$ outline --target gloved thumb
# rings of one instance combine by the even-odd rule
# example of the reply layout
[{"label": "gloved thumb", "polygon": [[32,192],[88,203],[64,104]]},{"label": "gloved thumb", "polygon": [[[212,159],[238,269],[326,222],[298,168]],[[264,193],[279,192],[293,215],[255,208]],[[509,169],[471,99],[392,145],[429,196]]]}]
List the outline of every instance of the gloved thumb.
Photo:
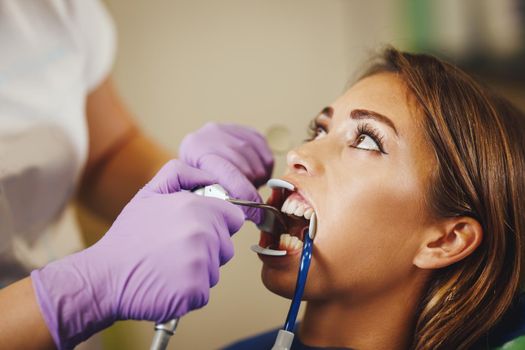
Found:
[{"label": "gloved thumb", "polygon": [[143,190],[150,192],[161,194],[168,194],[184,190],[191,190],[195,188],[213,184],[218,182],[215,176],[205,171],[191,167],[183,162],[175,159],[168,161],[146,185]]},{"label": "gloved thumb", "polygon": [[[200,168],[205,171],[213,171],[218,169],[222,170],[216,174],[219,182],[227,191],[230,197],[259,203],[263,202],[261,198],[253,184],[231,163],[218,156],[212,155],[206,155],[202,160],[200,164]],[[260,209],[256,208],[243,206],[241,207],[245,214],[246,219],[258,224],[262,221],[263,217]]]}]

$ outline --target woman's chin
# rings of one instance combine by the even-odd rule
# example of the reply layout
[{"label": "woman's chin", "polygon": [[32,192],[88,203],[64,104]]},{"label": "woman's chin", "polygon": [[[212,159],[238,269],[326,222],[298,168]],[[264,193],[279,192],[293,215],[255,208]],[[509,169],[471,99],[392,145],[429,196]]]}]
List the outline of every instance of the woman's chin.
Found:
[{"label": "woman's chin", "polygon": [[297,275],[290,271],[276,270],[263,265],[261,275],[262,281],[265,287],[272,292],[276,294],[285,298],[291,299],[294,293]]}]

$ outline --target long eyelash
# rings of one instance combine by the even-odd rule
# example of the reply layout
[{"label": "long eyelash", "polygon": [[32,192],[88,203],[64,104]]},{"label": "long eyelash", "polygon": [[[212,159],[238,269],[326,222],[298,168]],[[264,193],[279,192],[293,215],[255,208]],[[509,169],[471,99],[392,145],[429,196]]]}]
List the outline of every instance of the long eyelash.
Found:
[{"label": "long eyelash", "polygon": [[[355,139],[364,134],[372,138],[377,144],[380,152],[384,154],[389,154],[384,151],[383,139],[384,137],[372,126],[366,122],[358,123]],[[318,135],[318,131],[321,129],[327,132],[326,128],[320,123],[316,119],[312,119],[309,123],[307,132],[308,136],[303,142],[309,142],[314,140]]]},{"label": "long eyelash", "polygon": [[377,144],[379,148],[379,151],[384,154],[388,154],[384,151],[383,141],[383,137],[384,138],[376,129],[369,124],[367,123],[359,123],[357,127],[355,140],[356,139],[361,135],[366,135],[372,138]]},{"label": "long eyelash", "polygon": [[311,120],[308,126],[307,135],[308,135],[304,142],[309,142],[314,140],[318,135],[319,128],[320,129],[325,130],[324,126],[319,123],[316,119],[312,119],[314,120]]}]

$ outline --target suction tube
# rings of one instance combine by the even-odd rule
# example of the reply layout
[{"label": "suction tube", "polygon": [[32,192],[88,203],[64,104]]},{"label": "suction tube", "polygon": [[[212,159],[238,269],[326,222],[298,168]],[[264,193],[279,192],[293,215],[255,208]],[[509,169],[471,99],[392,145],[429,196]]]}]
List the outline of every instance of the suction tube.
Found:
[{"label": "suction tube", "polygon": [[284,326],[284,330],[291,332],[293,331],[300,306],[306,282],[310,264],[311,260],[312,246],[312,240],[309,235],[305,235],[304,247],[302,253],[299,271],[294,295]]},{"label": "suction tube", "polygon": [[294,337],[293,331],[303,295],[308,273],[311,260],[313,244],[313,238],[315,234],[316,226],[316,219],[314,214],[311,220],[311,224],[307,232],[305,232],[305,236],[298,275],[294,294],[286,320],[283,329],[279,330],[277,337],[272,350],[290,350]]}]

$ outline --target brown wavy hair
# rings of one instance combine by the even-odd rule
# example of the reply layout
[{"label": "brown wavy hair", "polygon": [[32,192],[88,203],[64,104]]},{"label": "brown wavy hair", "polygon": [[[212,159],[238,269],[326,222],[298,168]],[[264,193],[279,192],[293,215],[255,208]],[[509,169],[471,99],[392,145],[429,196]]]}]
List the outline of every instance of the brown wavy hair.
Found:
[{"label": "brown wavy hair", "polygon": [[428,192],[428,204],[433,213],[439,217],[469,216],[477,220],[483,228],[483,240],[475,252],[463,260],[443,269],[434,272],[419,306],[411,349],[458,349],[487,348],[489,332],[500,322],[516,299],[519,289],[522,260],[525,202],[525,115],[508,102],[479,84],[458,68],[429,55],[405,53],[392,48],[386,48],[364,76],[385,72],[394,72],[405,82],[420,111],[422,118],[420,122],[433,149],[437,165]]}]

